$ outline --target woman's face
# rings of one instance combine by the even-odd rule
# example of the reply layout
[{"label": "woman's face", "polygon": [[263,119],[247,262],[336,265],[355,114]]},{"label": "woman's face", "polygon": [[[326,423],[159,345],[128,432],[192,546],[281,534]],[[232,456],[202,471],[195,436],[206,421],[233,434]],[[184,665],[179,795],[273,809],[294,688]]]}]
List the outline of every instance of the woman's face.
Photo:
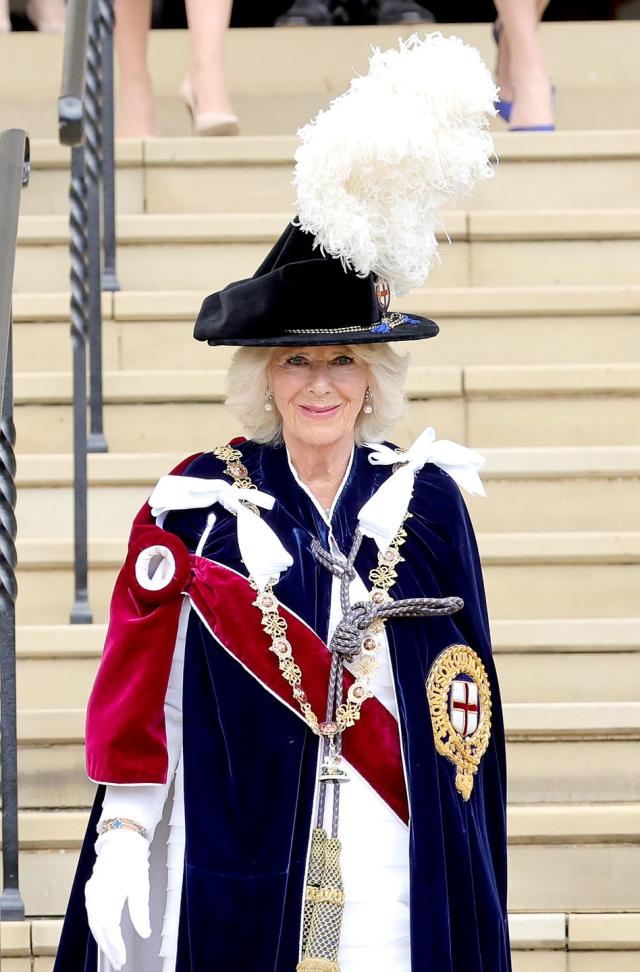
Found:
[{"label": "woman's face", "polygon": [[369,368],[349,347],[337,346],[278,348],[272,355],[268,368],[268,378],[276,408],[281,415],[285,440],[295,438],[310,445],[327,446],[346,438],[353,441],[355,422],[362,407],[369,380]]}]

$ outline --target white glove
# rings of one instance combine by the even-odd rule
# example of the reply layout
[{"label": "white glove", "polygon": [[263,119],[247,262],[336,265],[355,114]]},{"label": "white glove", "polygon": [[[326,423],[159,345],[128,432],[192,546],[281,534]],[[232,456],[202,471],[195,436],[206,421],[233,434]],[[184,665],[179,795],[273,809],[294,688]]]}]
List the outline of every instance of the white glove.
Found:
[{"label": "white glove", "polygon": [[182,746],[182,675],[185,637],[190,605],[185,601],[181,615],[164,707],[168,757],[167,779],[166,784],[106,785],[101,816],[97,825],[98,833],[104,820],[118,817],[130,819],[141,825],[147,832],[148,840],[135,831],[124,828],[108,831],[98,837],[95,846],[97,856],[92,875],[85,888],[85,897],[89,926],[98,945],[115,970],[120,970],[126,962],[126,951],[121,931],[122,912],[127,901],[134,930],[144,939],[151,935],[149,909],[149,851],[156,827],[161,820],[164,806],[178,762]]},{"label": "white glove", "polygon": [[143,938],[148,938],[151,933],[149,914],[149,841],[138,833],[124,828],[101,835],[96,842],[97,857],[92,876],[85,886],[85,899],[89,926],[99,948],[105,955],[115,970],[121,970],[126,961],[126,951],[121,932],[121,917],[126,901],[134,929]]}]

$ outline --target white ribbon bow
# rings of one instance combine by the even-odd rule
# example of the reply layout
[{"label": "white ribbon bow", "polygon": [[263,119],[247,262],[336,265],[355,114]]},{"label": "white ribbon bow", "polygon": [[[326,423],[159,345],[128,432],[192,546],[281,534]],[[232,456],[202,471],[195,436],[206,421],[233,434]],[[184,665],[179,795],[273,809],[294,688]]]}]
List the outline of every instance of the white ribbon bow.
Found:
[{"label": "white ribbon bow", "polygon": [[274,497],[259,490],[238,488],[223,480],[214,480],[195,477],[166,475],[160,479],[148,500],[154,518],[169,511],[208,507],[217,502],[236,516],[238,541],[242,558],[249,573],[261,590],[272,577],[278,576],[294,562],[287,552],[274,532],[258,515],[244,505],[242,499],[264,509],[272,509],[275,501]]},{"label": "white ribbon bow", "polygon": [[366,443],[366,447],[373,450],[368,459],[372,465],[389,465],[399,463],[404,464],[384,482],[362,508],[358,516],[362,532],[375,540],[381,552],[386,550],[400,528],[412,496],[415,475],[426,462],[432,462],[451,476],[457,484],[473,495],[486,495],[479,473],[485,462],[485,457],[471,449],[449,440],[436,440],[436,432],[429,426],[415,441],[409,449],[399,454],[389,447],[378,443]]}]

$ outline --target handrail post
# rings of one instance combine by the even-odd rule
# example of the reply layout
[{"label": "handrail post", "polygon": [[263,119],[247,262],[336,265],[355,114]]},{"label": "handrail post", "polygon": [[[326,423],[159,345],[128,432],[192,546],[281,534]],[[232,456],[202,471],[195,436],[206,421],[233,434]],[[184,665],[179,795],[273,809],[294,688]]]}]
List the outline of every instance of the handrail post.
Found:
[{"label": "handrail post", "polygon": [[114,112],[113,38],[115,25],[114,4],[113,0],[98,0],[101,36],[102,56],[102,165],[103,191],[103,253],[102,290],[112,292],[120,290],[116,269],[115,191]]},{"label": "handrail post", "polygon": [[[64,60],[61,93],[58,103],[60,141],[71,148],[70,215],[70,329],[73,359],[74,539],[74,598],[70,614],[70,623],[92,623],[92,616],[88,599],[88,528],[87,505],[88,480],[87,463],[87,352],[89,336],[89,271],[85,142],[86,108],[85,100],[89,33],[94,8],[92,0],[68,0],[67,5]],[[100,300],[100,285],[98,268],[98,304]]]},{"label": "handrail post", "polygon": [[107,452],[107,445],[103,430],[102,345],[102,300],[101,193],[101,144],[102,140],[101,121],[101,61],[102,57],[99,0],[93,0],[88,39],[85,97],[85,154],[86,206],[88,228],[89,294],[90,413],[90,430],[88,445],[88,452]]},{"label": "handrail post", "polygon": [[22,920],[26,914],[19,889],[19,855],[17,773],[17,711],[16,688],[15,602],[17,595],[16,566],[17,560],[15,543],[17,530],[15,514],[16,494],[15,480],[16,466],[14,449],[15,443],[15,427],[13,421],[13,395],[11,339],[10,337],[0,425],[0,578],[0,654],[1,658],[2,754],[3,889],[1,909],[2,920]]},{"label": "handrail post", "polygon": [[89,308],[88,303],[89,281],[85,170],[85,147],[77,144],[72,150],[70,194],[70,286],[71,290],[70,311],[70,323],[73,359],[73,404],[74,476],[74,599],[70,614],[70,623],[93,623],[88,599],[88,518],[87,503],[88,481],[87,458],[87,354]]},{"label": "handrail post", "polygon": [[29,143],[25,131],[10,130],[0,135],[0,391],[1,405],[0,430],[0,715],[1,721],[0,748],[2,807],[2,824],[3,890],[0,902],[0,918],[7,921],[24,920],[25,910],[19,888],[18,780],[17,769],[17,713],[16,690],[15,605],[17,595],[16,566],[16,542],[15,430],[13,419],[12,321],[11,304],[20,195],[29,178]]}]

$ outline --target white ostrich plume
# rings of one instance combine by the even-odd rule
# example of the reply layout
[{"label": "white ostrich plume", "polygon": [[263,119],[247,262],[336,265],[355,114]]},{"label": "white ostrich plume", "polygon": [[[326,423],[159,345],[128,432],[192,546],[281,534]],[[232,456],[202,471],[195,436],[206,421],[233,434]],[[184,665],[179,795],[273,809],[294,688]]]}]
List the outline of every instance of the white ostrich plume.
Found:
[{"label": "white ostrich plume", "polygon": [[416,33],[393,50],[373,49],[367,75],[353,79],[349,89],[297,133],[302,143],[297,150],[293,183],[297,191],[298,224],[315,237],[315,244],[363,277],[373,272],[386,281],[395,296],[423,284],[438,257],[436,236],[440,210],[458,196],[470,193],[477,181],[493,176],[493,142],[488,130],[489,116],[495,115],[496,86],[478,51],[457,38],[431,33],[421,40]]}]

